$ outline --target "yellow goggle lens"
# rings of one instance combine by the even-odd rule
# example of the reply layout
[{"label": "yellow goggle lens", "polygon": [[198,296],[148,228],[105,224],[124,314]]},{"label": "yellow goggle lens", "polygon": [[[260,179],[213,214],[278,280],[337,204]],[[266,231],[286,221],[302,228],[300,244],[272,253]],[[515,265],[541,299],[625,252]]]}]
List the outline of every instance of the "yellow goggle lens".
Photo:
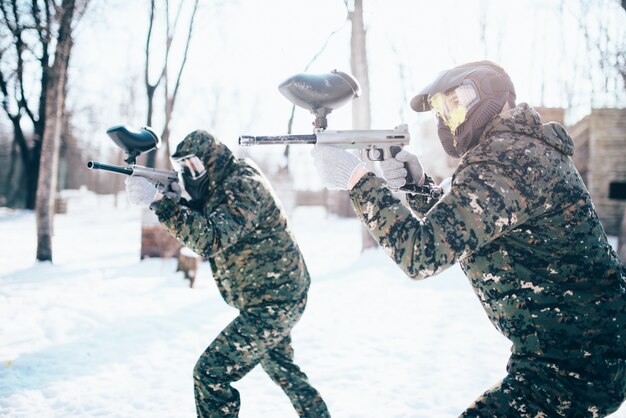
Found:
[{"label": "yellow goggle lens", "polygon": [[443,121],[446,126],[454,133],[459,126],[465,121],[470,108],[478,101],[478,95],[472,84],[463,84],[458,87],[448,91],[435,94],[429,98],[429,102],[432,108],[435,112]]}]

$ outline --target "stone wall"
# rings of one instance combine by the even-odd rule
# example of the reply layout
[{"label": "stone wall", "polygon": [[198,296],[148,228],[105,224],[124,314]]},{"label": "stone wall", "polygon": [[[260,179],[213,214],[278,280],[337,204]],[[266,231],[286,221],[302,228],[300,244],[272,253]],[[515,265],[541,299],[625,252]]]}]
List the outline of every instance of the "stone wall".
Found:
[{"label": "stone wall", "polygon": [[590,116],[588,115],[572,127],[567,129],[574,142],[575,147],[574,154],[572,158],[586,185],[589,189],[589,142],[590,132],[589,128],[590,124],[589,122]]},{"label": "stone wall", "polygon": [[609,188],[612,182],[626,183],[626,109],[593,109],[590,114],[569,130],[573,138],[576,146],[588,154],[586,172],[586,184],[590,192],[599,216],[608,235],[618,235],[621,221],[626,207],[626,200],[609,198]]},{"label": "stone wall", "polygon": [[534,107],[533,107],[539,114],[541,118],[541,123],[556,122],[560,124],[564,126],[565,109],[561,108]]}]

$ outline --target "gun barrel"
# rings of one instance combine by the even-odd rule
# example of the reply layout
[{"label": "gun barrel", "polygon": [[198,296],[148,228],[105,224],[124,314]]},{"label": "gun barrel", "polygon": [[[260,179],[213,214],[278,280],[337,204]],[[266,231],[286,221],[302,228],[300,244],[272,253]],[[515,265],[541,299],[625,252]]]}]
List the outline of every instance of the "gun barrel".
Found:
[{"label": "gun barrel", "polygon": [[291,145],[298,144],[317,144],[317,136],[314,134],[302,134],[300,135],[289,135],[267,136],[240,136],[238,141],[240,146],[266,145],[275,144]]},{"label": "gun barrel", "polygon": [[407,125],[401,125],[391,130],[325,130],[318,133],[318,144],[331,145],[346,146],[350,148],[367,148],[374,146],[408,145],[410,141],[410,136]]},{"label": "gun barrel", "polygon": [[178,181],[178,175],[176,171],[170,170],[163,170],[147,167],[136,165],[131,166],[133,174],[158,181],[165,182]]},{"label": "gun barrel", "polygon": [[131,168],[114,165],[107,164],[94,161],[89,161],[86,166],[90,169],[96,169],[114,172],[121,174],[129,175],[133,175],[133,169]]}]

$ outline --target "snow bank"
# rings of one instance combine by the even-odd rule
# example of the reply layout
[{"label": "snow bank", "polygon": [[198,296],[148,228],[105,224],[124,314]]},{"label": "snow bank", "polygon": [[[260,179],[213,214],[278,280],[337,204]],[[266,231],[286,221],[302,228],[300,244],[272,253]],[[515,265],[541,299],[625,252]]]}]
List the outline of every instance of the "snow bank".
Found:
[{"label": "snow bank", "polygon": [[[133,208],[113,206],[114,199],[94,196],[68,204],[69,213],[55,217],[54,263],[35,263],[35,221],[32,212],[0,212],[0,417],[195,417],[191,372],[198,356],[237,312],[223,302],[213,282],[207,262],[200,267],[196,289],[189,289],[181,273],[175,273],[175,260],[139,260],[140,212]],[[357,220],[328,217],[322,208],[300,208],[293,215],[294,230],[313,276],[308,307],[293,335],[296,360],[322,394],[334,417],[449,417],[456,416],[481,393],[504,376],[510,345],[490,324],[459,267],[455,267],[434,278],[420,282],[409,281],[380,249],[360,254],[360,226]],[[258,367],[236,384],[242,395],[241,418],[297,416],[282,391]]]}]

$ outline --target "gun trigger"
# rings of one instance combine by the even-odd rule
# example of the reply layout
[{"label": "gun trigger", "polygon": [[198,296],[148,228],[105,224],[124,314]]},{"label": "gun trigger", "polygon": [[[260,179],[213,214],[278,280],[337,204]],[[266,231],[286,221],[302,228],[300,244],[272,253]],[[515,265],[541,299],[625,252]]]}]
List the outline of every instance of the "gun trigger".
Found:
[{"label": "gun trigger", "polygon": [[380,161],[384,160],[384,151],[381,149],[373,147],[367,150],[368,159],[371,161]]}]

